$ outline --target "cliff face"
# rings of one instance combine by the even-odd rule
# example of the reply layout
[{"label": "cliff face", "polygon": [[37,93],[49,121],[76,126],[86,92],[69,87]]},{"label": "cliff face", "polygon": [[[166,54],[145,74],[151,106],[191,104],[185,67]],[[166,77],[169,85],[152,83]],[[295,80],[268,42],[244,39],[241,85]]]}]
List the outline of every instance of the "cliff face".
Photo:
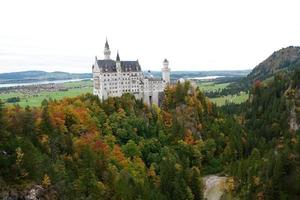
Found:
[{"label": "cliff face", "polygon": [[3,200],[53,200],[58,199],[55,191],[51,189],[46,189],[39,185],[35,185],[27,189],[22,190],[12,189],[5,191],[1,191],[0,194],[0,199]]},{"label": "cliff face", "polygon": [[295,47],[291,46],[291,47],[284,48],[275,52],[265,60],[255,67],[251,73],[249,74],[247,78],[253,83],[257,80],[263,80],[272,76],[276,73],[283,70],[290,70],[298,68],[300,68],[300,47]]}]

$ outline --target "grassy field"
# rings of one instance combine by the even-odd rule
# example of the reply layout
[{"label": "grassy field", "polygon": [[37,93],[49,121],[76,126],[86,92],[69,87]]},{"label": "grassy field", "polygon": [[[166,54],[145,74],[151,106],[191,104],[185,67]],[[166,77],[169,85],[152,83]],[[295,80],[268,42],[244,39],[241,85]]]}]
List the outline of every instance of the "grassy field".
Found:
[{"label": "grassy field", "polygon": [[215,98],[211,98],[211,101],[215,103],[219,106],[225,105],[227,103],[232,103],[239,104],[246,101],[248,98],[248,94],[245,92],[241,92],[240,94],[236,95],[229,95],[221,97]]},{"label": "grassy field", "polygon": [[[42,92],[38,94],[32,95],[25,94],[17,92],[13,92],[2,94],[0,94],[0,99],[4,101],[9,98],[14,97],[20,97],[20,102],[17,103],[22,107],[29,106],[39,106],[44,99],[58,99],[56,100],[62,99],[65,97],[74,97],[83,94],[88,93],[92,93],[92,81],[79,81],[77,82],[72,82],[64,83],[64,87],[68,89],[67,91],[52,91],[54,92],[48,91]],[[239,95],[231,95],[215,98],[211,98],[211,101],[215,103],[219,106],[223,105],[227,102],[237,103],[238,104],[243,102],[247,100],[249,95],[242,91]],[[212,82],[202,82],[198,84],[201,90],[206,91],[215,91],[223,89],[227,87],[231,83],[224,83],[220,84]]]},{"label": "grassy field", "polygon": [[198,84],[198,85],[201,90],[210,92],[213,91],[221,90],[227,87],[230,83],[223,83],[219,84],[214,82],[202,82]]},{"label": "grassy field", "polygon": [[77,81],[79,82],[74,82],[64,83],[64,86],[69,89],[66,91],[48,91],[50,92],[45,91],[35,95],[31,95],[14,92],[12,92],[5,94],[0,94],[0,99],[4,101],[8,98],[15,97],[20,97],[20,102],[16,103],[23,107],[28,106],[39,106],[44,99],[57,99],[57,100],[61,99],[65,97],[74,97],[83,94],[88,93],[92,93],[92,82],[90,81]]},{"label": "grassy field", "polygon": [[[234,103],[239,104],[247,100],[248,98],[248,94],[245,92],[241,92],[240,94],[234,95],[229,95],[215,98],[211,98],[211,101],[215,103],[219,106],[225,105],[227,102],[230,103]],[[221,90],[227,87],[230,83],[222,83],[220,84],[212,82],[200,82],[198,85],[201,90],[205,92],[206,91],[208,92]]]}]

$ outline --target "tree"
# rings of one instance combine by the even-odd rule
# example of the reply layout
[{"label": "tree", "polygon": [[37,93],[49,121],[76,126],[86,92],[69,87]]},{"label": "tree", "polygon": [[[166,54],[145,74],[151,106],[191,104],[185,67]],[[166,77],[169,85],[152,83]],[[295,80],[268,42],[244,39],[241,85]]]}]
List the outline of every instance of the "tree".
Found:
[{"label": "tree", "polygon": [[194,196],[194,200],[202,200],[203,198],[203,186],[202,179],[199,168],[195,167],[193,167],[191,168],[190,177],[190,187],[192,192]]},{"label": "tree", "polygon": [[136,156],[140,156],[141,154],[141,153],[138,148],[138,147],[134,141],[133,140],[129,140],[126,144],[122,146],[122,150],[125,154],[127,157],[131,157],[132,158]]}]

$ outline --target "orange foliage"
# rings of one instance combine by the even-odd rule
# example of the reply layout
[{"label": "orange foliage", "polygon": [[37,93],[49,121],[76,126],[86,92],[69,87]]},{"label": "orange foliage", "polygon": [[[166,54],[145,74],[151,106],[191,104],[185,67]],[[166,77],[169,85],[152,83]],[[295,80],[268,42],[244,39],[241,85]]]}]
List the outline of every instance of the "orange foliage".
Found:
[{"label": "orange foliage", "polygon": [[162,116],[164,125],[169,128],[172,126],[172,115],[169,113],[165,111],[162,111]]},{"label": "orange foliage", "polygon": [[196,144],[196,142],[193,137],[192,133],[190,129],[187,129],[185,133],[184,140],[185,143],[192,145]]},{"label": "orange foliage", "polygon": [[128,162],[125,156],[121,150],[120,146],[118,145],[114,145],[114,147],[112,151],[112,155],[113,159],[117,161],[119,163],[124,167],[128,166]]},{"label": "orange foliage", "polygon": [[265,198],[264,197],[264,193],[263,192],[259,192],[257,195],[257,200],[264,200]]},{"label": "orange foliage", "polygon": [[207,106],[207,110],[208,114],[211,114],[212,112],[212,102],[211,102],[207,100],[206,102]]},{"label": "orange foliage", "polygon": [[256,80],[254,84],[255,89],[257,89],[261,87],[261,81],[257,80]]},{"label": "orange foliage", "polygon": [[109,146],[101,140],[96,141],[93,145],[93,149],[97,152],[103,152],[104,155],[108,155],[109,151]]},{"label": "orange foliage", "polygon": [[84,129],[88,132],[93,132],[97,130],[97,125],[90,115],[90,111],[88,107],[79,98],[69,99],[71,98],[66,98],[61,101],[57,102],[49,102],[48,105],[50,119],[53,126],[58,130],[63,133],[67,132],[66,125],[65,127],[65,122],[67,114],[74,116],[76,118],[78,125],[84,126]]},{"label": "orange foliage", "polygon": [[62,105],[63,104],[51,103],[49,107],[50,121],[51,119],[52,124],[54,127],[62,132],[66,132],[66,129],[64,125],[65,123],[65,117],[64,106]]}]

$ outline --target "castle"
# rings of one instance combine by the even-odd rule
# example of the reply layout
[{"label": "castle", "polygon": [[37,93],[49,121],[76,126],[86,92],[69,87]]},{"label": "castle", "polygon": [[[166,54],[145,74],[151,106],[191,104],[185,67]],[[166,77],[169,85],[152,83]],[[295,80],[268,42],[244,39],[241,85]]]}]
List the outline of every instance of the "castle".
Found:
[{"label": "castle", "polygon": [[138,61],[124,61],[120,59],[119,52],[117,53],[116,60],[112,60],[110,57],[111,53],[108,43],[106,39],[104,50],[104,59],[99,60],[95,56],[95,62],[92,67],[93,79],[93,94],[98,96],[102,102],[109,97],[119,97],[125,93],[130,93],[134,95],[136,99],[140,99],[145,103],[149,105],[155,104],[158,105],[160,104],[161,95],[168,84],[170,84],[170,72],[169,63],[167,59],[163,60],[162,74],[162,78],[155,78],[150,74],[147,76],[144,74]]}]

